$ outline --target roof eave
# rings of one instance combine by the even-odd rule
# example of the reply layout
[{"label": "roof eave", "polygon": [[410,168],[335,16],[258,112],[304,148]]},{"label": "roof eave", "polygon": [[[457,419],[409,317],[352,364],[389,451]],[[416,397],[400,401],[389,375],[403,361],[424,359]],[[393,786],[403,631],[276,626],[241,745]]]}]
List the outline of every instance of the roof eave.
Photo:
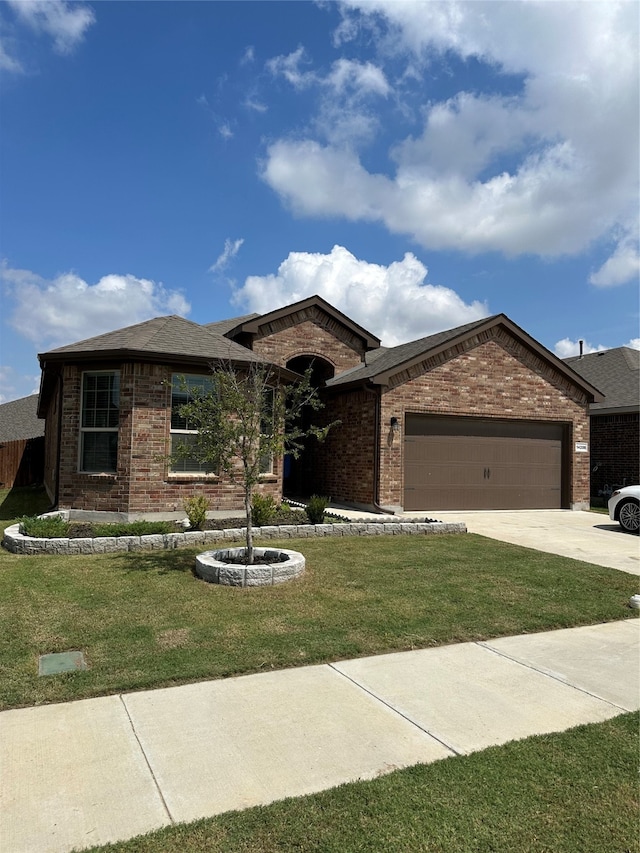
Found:
[{"label": "roof eave", "polygon": [[151,352],[124,348],[89,352],[85,351],[80,352],[46,353],[38,355],[42,369],[48,363],[114,361],[137,361],[149,363],[209,364],[216,362],[228,362],[234,365],[257,363],[270,363],[251,351],[246,351],[251,357],[244,359],[233,355],[229,356],[200,356],[196,354],[179,354],[167,352]]},{"label": "roof eave", "polygon": [[604,406],[601,408],[590,407],[589,416],[609,415],[614,414],[638,414],[640,411],[640,407],[637,405],[623,405],[617,406],[611,405],[613,406]]}]

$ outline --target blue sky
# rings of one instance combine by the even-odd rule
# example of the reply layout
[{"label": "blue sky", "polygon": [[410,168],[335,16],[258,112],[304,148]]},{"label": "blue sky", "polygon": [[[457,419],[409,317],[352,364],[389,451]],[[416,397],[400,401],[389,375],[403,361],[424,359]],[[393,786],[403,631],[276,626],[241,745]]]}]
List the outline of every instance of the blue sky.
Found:
[{"label": "blue sky", "polygon": [[11,400],[38,390],[38,352],[163,314],[179,313],[199,323],[275,308],[317,292],[391,345],[502,311],[560,357],[575,354],[580,337],[588,350],[640,344],[638,278],[638,8],[635,2],[363,2],[115,2],[69,3],[58,0],[0,2],[0,285],[1,291],[0,400]]}]

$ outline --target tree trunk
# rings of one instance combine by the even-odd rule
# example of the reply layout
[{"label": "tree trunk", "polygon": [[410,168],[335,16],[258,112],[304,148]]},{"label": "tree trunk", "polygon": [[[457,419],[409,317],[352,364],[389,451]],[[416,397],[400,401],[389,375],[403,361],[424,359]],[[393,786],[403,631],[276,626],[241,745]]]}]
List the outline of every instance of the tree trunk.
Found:
[{"label": "tree trunk", "polygon": [[252,523],[251,502],[251,491],[248,489],[245,490],[245,503],[246,525],[246,556],[248,565],[253,565],[254,556]]}]

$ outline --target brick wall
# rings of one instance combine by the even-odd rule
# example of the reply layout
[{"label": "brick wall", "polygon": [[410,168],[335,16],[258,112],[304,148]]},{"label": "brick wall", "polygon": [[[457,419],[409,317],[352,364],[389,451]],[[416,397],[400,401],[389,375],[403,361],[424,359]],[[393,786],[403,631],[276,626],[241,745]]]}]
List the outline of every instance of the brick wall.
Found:
[{"label": "brick wall", "polygon": [[607,497],[609,492],[614,486],[636,484],[640,482],[640,467],[639,462],[640,452],[639,413],[623,413],[619,414],[600,415],[594,414],[591,418],[591,458],[592,464],[591,489],[592,496]]},{"label": "brick wall", "polygon": [[[241,487],[224,476],[169,474],[171,377],[173,373],[201,372],[201,368],[190,371],[183,367],[174,369],[166,365],[129,363],[120,365],[120,415],[117,469],[116,474],[86,474],[78,472],[79,425],[80,419],[81,370],[72,364],[64,367],[64,378],[59,500],[59,507],[108,512],[137,513],[182,511],[184,499],[203,493],[209,500],[211,510],[243,509],[243,493]],[[281,462],[277,460],[273,476],[266,477],[256,490],[280,499],[282,492]]]},{"label": "brick wall", "polygon": [[377,394],[371,391],[360,390],[331,396],[327,400],[326,408],[319,413],[316,422],[321,425],[336,420],[341,422],[331,429],[325,441],[316,447],[309,469],[309,474],[315,484],[313,490],[330,497],[335,501],[347,501],[371,505],[376,499],[374,484],[374,455]]},{"label": "brick wall", "polygon": [[[403,435],[393,437],[389,431],[390,417],[398,417],[402,425],[407,412],[537,420],[571,423],[571,451],[574,442],[590,440],[585,396],[547,363],[498,328],[414,366],[395,377],[382,396],[380,448],[381,466],[379,502],[383,505],[399,506],[403,505],[404,483]],[[589,454],[571,452],[570,489],[570,504],[574,505],[589,501]]]},{"label": "brick wall", "polygon": [[[318,356],[328,361],[334,366],[336,375],[361,363],[364,355],[362,342],[342,328],[329,328],[329,323],[323,324],[325,314],[295,322],[296,314],[286,318],[281,322],[282,328],[261,330],[262,335],[255,339],[253,346],[254,351],[274,363],[284,366],[293,358],[302,355]],[[334,335],[337,331],[341,332],[339,338]],[[339,326],[333,320],[331,326]]]},{"label": "brick wall", "polygon": [[59,385],[57,384],[49,402],[46,414],[44,443],[44,466],[43,483],[49,498],[53,504],[56,498],[57,470],[58,442],[58,436],[59,420],[58,416],[59,396]]}]

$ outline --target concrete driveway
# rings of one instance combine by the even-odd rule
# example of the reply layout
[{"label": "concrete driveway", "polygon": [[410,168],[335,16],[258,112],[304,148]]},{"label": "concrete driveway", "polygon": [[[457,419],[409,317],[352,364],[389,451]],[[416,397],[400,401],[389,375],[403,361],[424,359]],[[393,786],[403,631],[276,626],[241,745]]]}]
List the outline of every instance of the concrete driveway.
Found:
[{"label": "concrete driveway", "polygon": [[[640,540],[638,536],[625,533],[604,514],[582,511],[558,510],[520,510],[516,511],[450,511],[442,512],[430,511],[425,514],[443,521],[461,521],[465,523],[469,532],[511,543],[616,569],[640,576]],[[424,513],[406,513],[407,517],[423,515]]]}]

